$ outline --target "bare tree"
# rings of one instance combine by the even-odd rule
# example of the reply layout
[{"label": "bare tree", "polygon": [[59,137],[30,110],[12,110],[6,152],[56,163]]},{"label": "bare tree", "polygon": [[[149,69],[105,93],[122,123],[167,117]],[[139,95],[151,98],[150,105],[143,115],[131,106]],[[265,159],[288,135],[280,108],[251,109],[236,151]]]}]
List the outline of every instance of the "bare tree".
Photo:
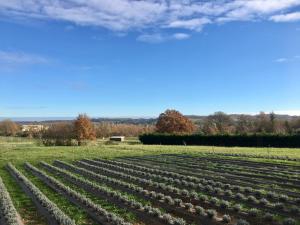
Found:
[{"label": "bare tree", "polygon": [[216,133],[222,134],[226,134],[233,133],[234,131],[234,126],[233,121],[230,116],[226,114],[223,112],[216,112],[212,115],[209,115],[206,119],[206,123],[211,125],[215,127]]}]

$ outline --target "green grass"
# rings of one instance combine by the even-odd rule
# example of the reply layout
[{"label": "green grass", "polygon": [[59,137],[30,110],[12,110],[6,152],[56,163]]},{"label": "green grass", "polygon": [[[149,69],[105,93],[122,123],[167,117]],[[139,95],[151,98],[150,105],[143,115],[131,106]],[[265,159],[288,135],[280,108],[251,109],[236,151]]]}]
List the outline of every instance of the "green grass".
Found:
[{"label": "green grass", "polygon": [[[0,137],[0,174],[12,197],[15,205],[21,216],[25,220],[25,224],[34,225],[42,225],[46,222],[37,214],[34,206],[30,199],[23,193],[21,189],[14,180],[4,168],[7,163],[11,162],[24,172],[23,165],[26,161],[36,165],[41,161],[51,162],[56,159],[67,161],[71,161],[84,158],[93,158],[97,157],[106,158],[111,158],[125,156],[137,156],[161,154],[167,153],[178,154],[184,153],[193,154],[208,152],[211,153],[239,153],[264,156],[286,156],[300,159],[300,149],[276,148],[245,148],[237,147],[233,148],[223,147],[187,146],[162,146],[158,145],[146,146],[139,144],[136,139],[132,139],[128,142],[122,143],[114,143],[110,145],[104,140],[100,140],[90,146],[72,147],[47,147],[39,146],[37,141],[31,139],[21,138],[12,138]],[[54,202],[65,212],[70,216],[76,219],[77,224],[91,224],[85,213],[67,201],[67,200],[43,185],[38,179],[26,172],[25,174]],[[258,161],[270,161],[274,162],[299,165],[299,162],[289,162],[281,160],[251,159]],[[127,219],[132,216],[128,215]],[[108,204],[106,207],[110,207]],[[122,214],[123,212],[117,212]]]}]

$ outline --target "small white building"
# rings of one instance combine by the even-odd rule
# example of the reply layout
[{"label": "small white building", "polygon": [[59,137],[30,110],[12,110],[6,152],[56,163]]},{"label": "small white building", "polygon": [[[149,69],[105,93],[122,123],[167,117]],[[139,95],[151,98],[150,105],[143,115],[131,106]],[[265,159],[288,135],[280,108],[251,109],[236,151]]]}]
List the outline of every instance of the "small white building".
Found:
[{"label": "small white building", "polygon": [[110,141],[118,141],[122,142],[126,139],[125,138],[124,136],[111,136],[110,139]]},{"label": "small white building", "polygon": [[28,131],[38,132],[48,128],[47,126],[41,125],[22,125],[21,128],[22,132],[30,132]]}]

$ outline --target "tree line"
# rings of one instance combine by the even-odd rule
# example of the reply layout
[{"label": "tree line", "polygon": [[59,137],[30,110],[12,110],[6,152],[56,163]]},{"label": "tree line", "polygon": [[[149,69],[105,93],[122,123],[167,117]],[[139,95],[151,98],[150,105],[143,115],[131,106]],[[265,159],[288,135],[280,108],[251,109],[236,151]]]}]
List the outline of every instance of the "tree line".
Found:
[{"label": "tree line", "polygon": [[267,113],[262,112],[258,115],[254,116],[246,115],[237,115],[235,118],[222,112],[217,112],[204,118],[203,120],[194,122],[176,110],[167,110],[160,115],[156,124],[156,133],[181,134],[192,134],[215,135],[224,135],[228,134],[231,135],[236,134],[240,135],[253,134],[296,134],[300,133],[300,118],[289,120],[285,120],[279,119],[275,113],[265,114]]},{"label": "tree line", "polygon": [[296,118],[287,120],[283,120],[273,113],[267,114],[262,112],[258,115],[254,116],[244,115],[237,115],[233,117],[222,112],[217,112],[200,120],[192,120],[178,111],[169,109],[159,115],[155,124],[121,124],[109,122],[94,122],[85,114],[79,115],[74,121],[68,122],[57,122],[47,125],[45,129],[36,131],[36,130],[21,132],[20,125],[10,120],[5,120],[0,123],[0,135],[5,136],[29,136],[41,139],[45,145],[82,145],[87,140],[94,140],[97,138],[106,138],[115,135],[120,135],[130,137],[136,137],[145,134],[153,133],[172,134],[189,134],[212,135],[242,135],[265,134],[276,134],[291,135],[300,133],[300,119]]}]

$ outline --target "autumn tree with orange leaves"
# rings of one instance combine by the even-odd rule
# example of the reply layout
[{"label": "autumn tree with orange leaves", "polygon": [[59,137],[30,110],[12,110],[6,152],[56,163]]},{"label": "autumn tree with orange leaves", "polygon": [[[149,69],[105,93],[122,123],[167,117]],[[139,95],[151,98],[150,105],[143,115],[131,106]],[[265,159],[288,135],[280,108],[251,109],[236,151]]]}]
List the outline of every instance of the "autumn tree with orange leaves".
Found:
[{"label": "autumn tree with orange leaves", "polygon": [[161,113],[156,124],[156,128],[157,132],[162,133],[180,134],[184,134],[193,133],[195,130],[195,126],[191,120],[184,116],[179,112],[175,110],[167,110],[163,113]]},{"label": "autumn tree with orange leaves", "polygon": [[80,114],[74,122],[74,129],[76,138],[78,142],[78,145],[81,145],[83,140],[95,140],[96,138],[96,133],[93,125],[91,121],[87,115],[85,114]]}]

